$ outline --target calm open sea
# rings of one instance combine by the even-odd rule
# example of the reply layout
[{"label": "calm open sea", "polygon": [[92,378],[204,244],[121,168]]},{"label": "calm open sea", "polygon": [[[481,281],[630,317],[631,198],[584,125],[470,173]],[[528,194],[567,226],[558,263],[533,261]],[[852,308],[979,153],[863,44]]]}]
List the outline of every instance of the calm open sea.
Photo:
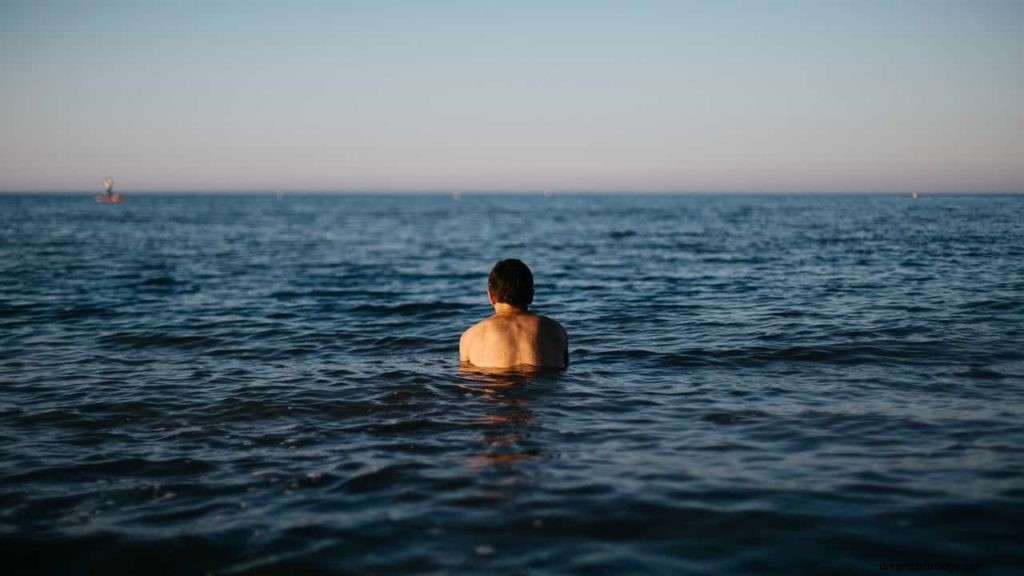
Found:
[{"label": "calm open sea", "polygon": [[[0,196],[0,554],[5,568],[48,573],[147,573],[706,574],[883,573],[881,563],[981,563],[984,574],[1020,574],[1024,561],[1024,196],[741,196],[341,196],[129,195],[123,205],[97,205],[88,195]],[[488,313],[485,276],[495,261],[517,256],[533,268],[537,282],[536,310],[560,320],[569,331],[572,364],[566,372],[496,375],[459,371],[456,348],[461,331]]]}]

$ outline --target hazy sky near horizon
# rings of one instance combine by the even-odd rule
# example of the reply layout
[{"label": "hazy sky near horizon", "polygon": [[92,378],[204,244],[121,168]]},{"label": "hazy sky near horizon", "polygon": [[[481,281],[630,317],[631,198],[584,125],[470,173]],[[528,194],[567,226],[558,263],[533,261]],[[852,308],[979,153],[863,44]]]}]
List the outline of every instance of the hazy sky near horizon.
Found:
[{"label": "hazy sky near horizon", "polygon": [[934,191],[1024,191],[1024,2],[1014,1],[614,1],[546,1],[184,2],[0,0],[0,190],[99,190],[104,175],[113,175],[120,190],[297,190]]}]

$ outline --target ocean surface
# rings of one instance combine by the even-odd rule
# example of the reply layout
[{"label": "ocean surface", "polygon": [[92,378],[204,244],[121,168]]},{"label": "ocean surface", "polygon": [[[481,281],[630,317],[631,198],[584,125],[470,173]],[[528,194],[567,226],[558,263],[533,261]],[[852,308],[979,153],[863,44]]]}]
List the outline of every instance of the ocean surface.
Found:
[{"label": "ocean surface", "polygon": [[[614,196],[130,195],[122,205],[97,205],[89,195],[0,195],[0,551],[5,573],[106,574],[883,574],[889,564],[957,563],[960,573],[1020,574],[1024,562],[1024,196],[905,195]],[[536,275],[535,310],[559,320],[569,331],[571,364],[566,371],[495,374],[459,368],[457,349],[461,331],[487,314],[486,275],[496,260],[523,259]]]}]

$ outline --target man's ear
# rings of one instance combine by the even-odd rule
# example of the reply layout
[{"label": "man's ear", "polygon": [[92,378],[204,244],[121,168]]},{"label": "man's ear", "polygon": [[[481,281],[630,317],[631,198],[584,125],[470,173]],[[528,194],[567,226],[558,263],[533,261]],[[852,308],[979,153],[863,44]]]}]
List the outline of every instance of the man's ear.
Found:
[{"label": "man's ear", "polygon": [[489,303],[493,306],[495,304],[495,300],[489,288],[487,290],[487,294]]}]

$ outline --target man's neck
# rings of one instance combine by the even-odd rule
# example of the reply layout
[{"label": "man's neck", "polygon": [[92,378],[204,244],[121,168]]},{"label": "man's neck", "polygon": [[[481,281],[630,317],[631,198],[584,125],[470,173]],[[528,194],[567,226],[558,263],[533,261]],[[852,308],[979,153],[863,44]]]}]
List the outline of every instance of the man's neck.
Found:
[{"label": "man's neck", "polygon": [[499,302],[492,304],[496,315],[506,315],[523,314],[528,312],[525,307],[521,308],[505,303]]}]

